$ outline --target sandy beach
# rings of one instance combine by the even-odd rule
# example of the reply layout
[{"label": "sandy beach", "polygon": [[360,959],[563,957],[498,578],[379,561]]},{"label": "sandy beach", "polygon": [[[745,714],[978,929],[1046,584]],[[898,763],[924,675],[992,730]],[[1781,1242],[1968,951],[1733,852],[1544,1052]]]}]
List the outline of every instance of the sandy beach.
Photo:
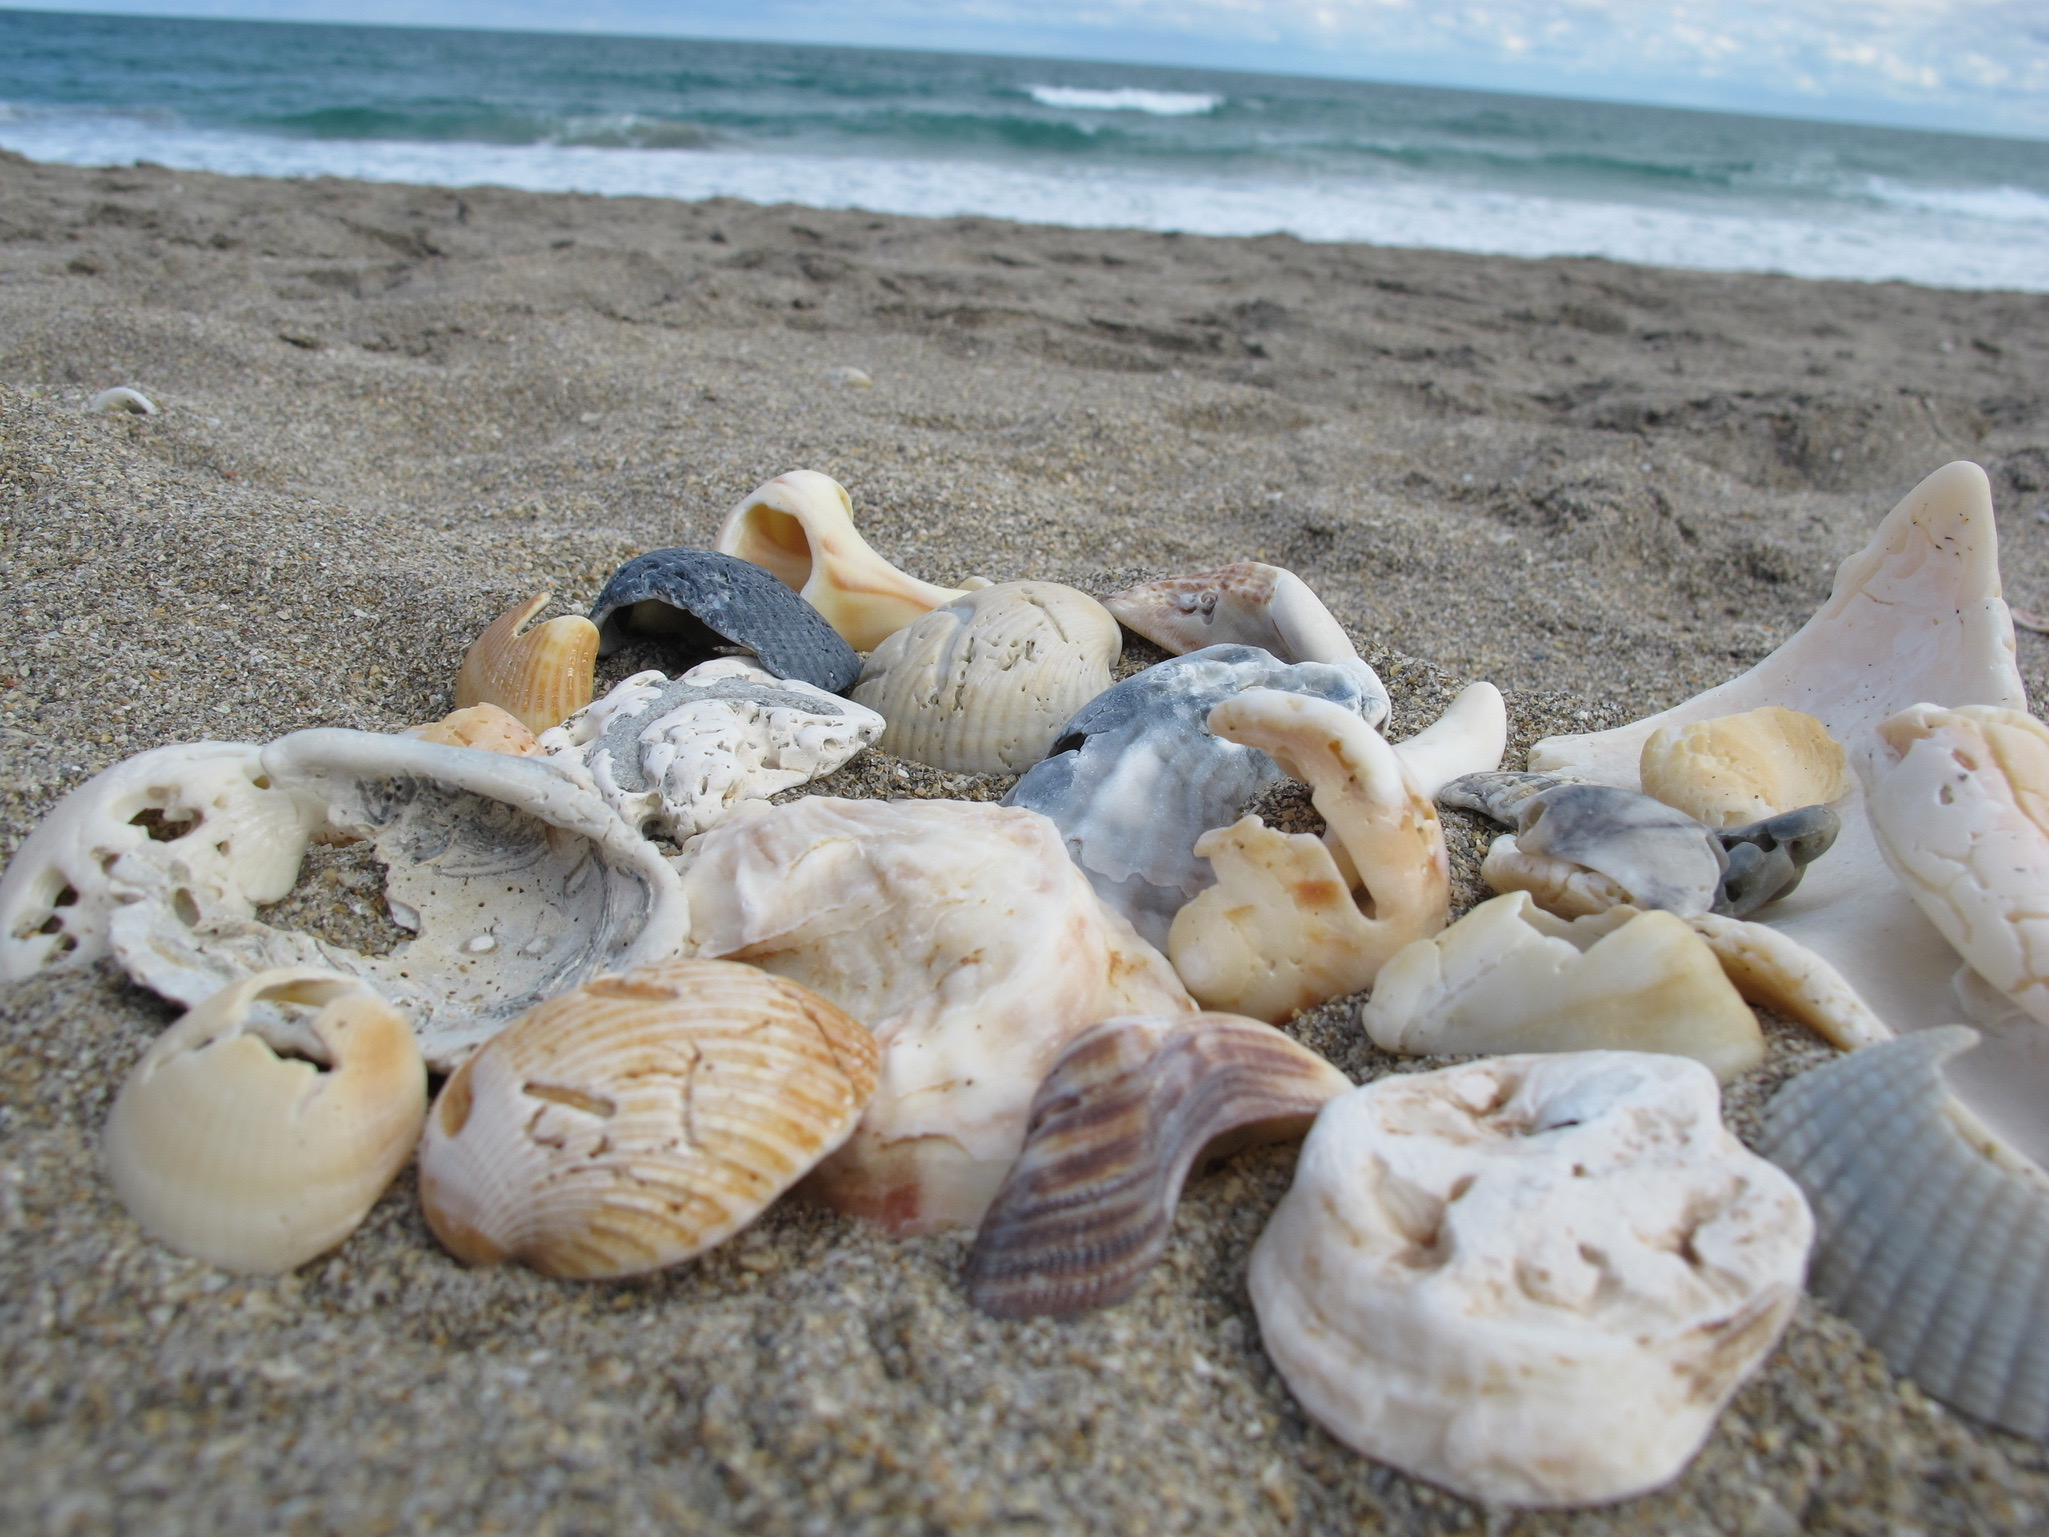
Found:
[{"label": "sandy beach", "polygon": [[[1391,737],[1412,732],[1473,678],[1507,692],[1515,739],[1621,723],[1682,699],[1763,657],[1825,598],[1835,566],[1923,474],[1963,457],[1991,473],[2009,601],[2049,613],[2049,298],[1247,239],[1227,240],[780,208],[43,166],[0,152],[0,857],[70,788],[136,751],[200,737],[259,742],[315,724],[392,731],[445,713],[462,648],[513,600],[550,588],[555,612],[582,612],[615,566],[648,548],[707,543],[733,500],[777,472],[807,466],[843,481],[874,547],[921,578],[1056,578],[1092,591],[1254,556],[1295,569],[1325,598],[1395,693]],[[1290,1179],[1293,1148],[1252,1151],[1191,1182],[1167,1257],[1129,1303],[1072,1321],[997,1322],[968,1308],[957,1280],[969,1234],[891,1241],[851,1218],[790,1206],[703,1259],[630,1284],[560,1284],[515,1268],[467,1271],[434,1244],[405,1174],[346,1245],[282,1279],[231,1277],[144,1239],[98,1172],[97,1134],[123,1073],[175,1012],[104,966],[0,986],[0,1528],[17,1533],[1053,1533],[1999,1534],[2049,1526],[2049,1453],[1928,1401],[1813,1298],[1676,1485],[1625,1505],[1581,1512],[1489,1512],[1358,1457],[1306,1420],[1266,1358],[1245,1290],[1246,1253]],[[1375,1052],[1338,1001],[1288,1027],[1357,1079],[1433,1065]],[[1739,1132],[1778,1083],[1829,1049],[1770,1019],[1771,1059],[1727,1096]],[[905,771],[871,753],[830,789],[994,796],[1008,784]],[[111,384],[145,391],[160,415],[83,415],[84,401]],[[2019,658],[2035,699],[2049,698],[2049,638],[2023,630]],[[1468,874],[1480,826],[1446,816]]]}]

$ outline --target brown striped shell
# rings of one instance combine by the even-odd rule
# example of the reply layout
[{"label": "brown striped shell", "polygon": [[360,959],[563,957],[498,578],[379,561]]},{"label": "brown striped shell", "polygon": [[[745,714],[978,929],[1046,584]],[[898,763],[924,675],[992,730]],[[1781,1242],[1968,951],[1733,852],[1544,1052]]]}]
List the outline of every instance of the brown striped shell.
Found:
[{"label": "brown striped shell", "polygon": [[669,960],[593,981],[528,1011],[451,1076],[429,1115],[420,1158],[420,1198],[429,1224],[450,1252],[471,1265],[516,1259],[548,1275],[586,1280],[631,1275],[677,1263],[714,1246],[747,1224],[851,1133],[877,1082],[878,1048],[866,1029],[817,993],[749,966],[720,961]]},{"label": "brown striped shell", "polygon": [[1069,1314],[1118,1302],[1130,1295],[1166,1247],[1175,1207],[1188,1172],[1198,1163],[1255,1144],[1303,1136],[1324,1103],[1353,1087],[1340,1070],[1269,1025],[1232,1014],[1204,1014],[1110,1019],[1075,1040],[1038,1087],[1023,1151],[985,1217],[965,1272],[972,1304],[998,1317]]},{"label": "brown striped shell", "polygon": [[456,681],[455,702],[458,710],[481,704],[499,705],[535,733],[551,728],[592,701],[599,635],[595,626],[584,616],[564,615],[523,632],[523,627],[545,606],[552,594],[544,591],[505,611],[467,650]]}]

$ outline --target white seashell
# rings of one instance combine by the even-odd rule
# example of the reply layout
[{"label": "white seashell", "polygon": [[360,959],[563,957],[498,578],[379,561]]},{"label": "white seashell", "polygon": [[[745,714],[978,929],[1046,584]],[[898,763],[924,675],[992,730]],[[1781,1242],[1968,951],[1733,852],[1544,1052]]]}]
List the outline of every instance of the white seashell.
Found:
[{"label": "white seashell", "polygon": [[132,387],[120,386],[103,390],[94,395],[85,408],[87,414],[107,412],[124,412],[142,415],[158,415],[158,407],[145,395]]},{"label": "white seashell", "polygon": [[20,980],[48,966],[84,966],[108,953],[107,920],[120,901],[114,890],[116,868],[131,882],[142,878],[143,868],[176,869],[210,909],[249,918],[256,904],[279,900],[292,889],[307,841],[309,825],[294,798],[266,782],[257,746],[202,741],[163,747],[130,758],[85,782],[55,805],[21,845],[0,880],[0,980]]},{"label": "white seashell", "polygon": [[886,724],[879,714],[799,680],[778,680],[743,662],[736,671],[711,662],[672,682],[658,670],[633,675],[545,736],[544,746],[559,759],[582,765],[604,798],[630,826],[683,842],[714,825],[744,799],[762,799],[830,773],[880,737]]},{"label": "white seashell", "polygon": [[1403,741],[1392,745],[1412,780],[1424,795],[1434,800],[1446,784],[1470,774],[1497,771],[1506,747],[1507,727],[1505,703],[1496,685],[1477,681],[1461,690],[1438,720]]},{"label": "white seashell", "polygon": [[1691,915],[1686,921],[1714,952],[1728,978],[1747,1002],[1774,1009],[1809,1027],[1840,1050],[1848,1051],[1894,1038],[1892,1031],[1869,1007],[1833,966],[1790,936],[1768,925],[1715,914]]},{"label": "white seashell", "polygon": [[[815,471],[797,470],[778,476],[740,500],[723,520],[715,545],[716,551],[758,564],[805,597],[857,651],[872,651],[881,641],[926,613],[961,596],[963,591],[926,583],[895,569],[871,549],[854,528],[850,496],[836,480]],[[864,374],[858,384],[871,384]]]},{"label": "white seashell", "polygon": [[1385,960],[1407,943],[1435,934],[1446,922],[1449,905],[1448,865],[1442,831],[1429,798],[1418,789],[1397,755],[1359,716],[1325,700],[1255,688],[1214,707],[1208,721],[1213,733],[1268,752],[1291,777],[1306,781],[1329,828],[1329,841],[1268,829],[1255,815],[1203,835],[1194,850],[1216,867],[1217,884],[1182,907],[1170,930],[1169,955],[1188,989],[1206,1008],[1278,1022],[1298,1010],[1368,986]]},{"label": "white seashell", "polygon": [[826,369],[823,376],[827,382],[840,387],[865,389],[873,388],[874,382],[871,376],[863,370],[853,366],[841,365]]},{"label": "white seashell", "polygon": [[596,978],[525,1013],[463,1064],[437,1098],[421,1148],[420,1197],[429,1224],[449,1250],[471,1265],[516,1259],[545,1274],[586,1280],[631,1275],[678,1263],[720,1243],[750,1222],[850,1133],[876,1085],[877,1046],[861,1024],[808,989],[745,965],[673,958],[620,975]]},{"label": "white seashell", "polygon": [[885,639],[871,653],[850,696],[888,720],[880,746],[892,755],[959,773],[1020,773],[1044,757],[1068,720],[1110,684],[1110,673],[1121,652],[1121,631],[1102,605],[1076,589],[1052,582],[1022,581],[997,584],[960,596]]},{"label": "white seashell", "polygon": [[1964,1026],[1924,1029],[1805,1072],[1779,1093],[1766,1112],[1763,1150],[1798,1181],[1812,1203],[1819,1237],[1809,1285],[1880,1350],[1891,1367],[1954,1408],[2013,1432],[2049,1441],[2049,1179],[1999,1144],[1944,1088],[1942,1065],[1970,1048],[1978,1034]]},{"label": "white seashell", "polygon": [[1502,834],[1491,842],[1479,873],[1489,889],[1500,894],[1523,892],[1530,894],[1545,912],[1567,919],[1577,919],[1631,903],[1630,893],[1613,878],[1572,862],[1547,855],[1530,854],[1520,848],[1515,834]]},{"label": "white seashell", "polygon": [[1852,788],[1843,750],[1816,717],[1777,706],[1767,707],[1712,719],[1662,727],[1644,741],[1638,769],[1644,792],[1716,829],[1757,822],[1795,809],[1838,801]]},{"label": "white seashell", "polygon": [[1705,942],[1674,914],[1622,907],[1569,923],[1550,916],[1520,891],[1483,903],[1437,936],[1407,945],[1384,965],[1358,1015],[1363,1029],[1383,1049],[1415,1055],[1471,1055],[1611,1049],[1671,1053],[1703,1062],[1723,1083],[1764,1060],[1764,1044],[1759,1025]]},{"label": "white seashell", "polygon": [[1031,811],[955,801],[859,801],[813,796],[744,813],[704,834],[686,854],[683,885],[691,906],[693,953],[746,961],[811,988],[864,1022],[882,1045],[881,1086],[851,1141],[821,1167],[812,1184],[834,1204],[902,1233],[979,1220],[1021,1147],[1033,1090],[1065,1045],[1089,1026],[1118,1015],[1192,1012],[1193,1004],[1161,956],[1097,898],[1049,820]]},{"label": "white seashell", "polygon": [[[594,791],[554,762],[347,730],[319,729],[290,734],[260,751],[260,774],[301,808],[294,872],[307,828],[372,838],[388,869],[387,896],[394,915],[418,936],[376,958],[253,920],[248,901],[198,878],[183,858],[121,859],[112,870],[110,946],[131,979],[189,1005],[255,973],[283,965],[314,965],[362,978],[410,1017],[429,1066],[444,1072],[528,1006],[597,974],[674,954],[688,931],[688,914],[674,873],[654,846],[629,829]],[[492,944],[475,948],[481,922]]]},{"label": "white seashell", "polygon": [[[359,980],[313,969],[264,971],[204,1000],[155,1040],[125,1080],[104,1128],[102,1153],[119,1197],[145,1231],[183,1253],[236,1272],[275,1273],[297,1267],[346,1239],[411,1155],[426,1109],[426,1074],[410,1029],[397,1013]],[[294,1005],[319,1012],[304,1026],[265,1024],[257,1015]]]},{"label": "white seashell", "polygon": [[1248,1280],[1264,1346],[1302,1407],[1337,1438],[1369,1456],[1488,1504],[1548,1506],[1609,1502],[1652,1490],[1677,1475],[1702,1444],[1722,1406],[1771,1348],[1795,1308],[1813,1225],[1796,1185],[1723,1129],[1714,1077],[1700,1064],[1667,1055],[1592,1051],[1559,1055],[1499,1057],[1436,1072],[1385,1077],[1330,1102],[1308,1136],[1291,1186],[1253,1252]]}]

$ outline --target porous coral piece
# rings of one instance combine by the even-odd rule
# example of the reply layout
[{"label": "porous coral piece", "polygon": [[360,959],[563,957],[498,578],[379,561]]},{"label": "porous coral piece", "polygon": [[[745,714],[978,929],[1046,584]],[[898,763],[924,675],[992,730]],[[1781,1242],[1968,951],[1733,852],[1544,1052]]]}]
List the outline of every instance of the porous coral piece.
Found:
[{"label": "porous coral piece", "polygon": [[455,703],[459,711],[480,705],[498,705],[533,733],[551,728],[591,701],[599,633],[589,620],[575,615],[559,616],[529,630],[524,627],[549,601],[551,594],[545,590],[512,607],[491,624],[466,651],[455,685]]},{"label": "porous coral piece", "polygon": [[1770,704],[1745,712],[1659,728],[1644,741],[1638,768],[1644,792],[1716,829],[1760,821],[1799,808],[1826,804],[1844,797],[1852,786],[1843,751],[1820,720],[1801,712]]}]

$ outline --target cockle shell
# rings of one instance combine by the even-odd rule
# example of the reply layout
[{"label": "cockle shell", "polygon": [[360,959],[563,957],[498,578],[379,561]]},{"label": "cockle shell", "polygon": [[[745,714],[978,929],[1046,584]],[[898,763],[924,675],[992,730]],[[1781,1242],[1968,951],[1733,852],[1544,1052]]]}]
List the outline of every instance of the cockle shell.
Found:
[{"label": "cockle shell", "polygon": [[1055,1063],[1034,1096],[1024,1148],[985,1217],[966,1267],[967,1294],[976,1308],[999,1317],[1070,1314],[1119,1302],[1132,1293],[1165,1249],[1182,1186],[1196,1165],[1248,1146],[1303,1136],[1322,1105],[1353,1086],[1335,1066],[1266,1024],[1236,1016],[1204,1014],[1107,1020],[1074,1040]]},{"label": "cockle shell", "polygon": [[417,937],[375,957],[257,921],[247,893],[219,888],[181,857],[120,858],[112,869],[110,946],[132,979],[171,999],[194,1005],[220,988],[280,965],[317,966],[362,978],[410,1017],[429,1066],[444,1072],[527,1007],[605,970],[636,965],[675,953],[688,931],[688,915],[675,874],[656,848],[627,827],[594,791],[554,762],[340,729],[318,729],[289,734],[261,750],[256,769],[299,813],[288,840],[292,873],[310,831],[329,838],[370,837],[388,868],[387,895],[394,918]]},{"label": "cockle shell", "polygon": [[[126,760],[85,782],[56,804],[19,847],[0,880],[0,980],[20,980],[48,966],[84,966],[107,954],[108,919],[123,899],[114,891],[116,867],[133,880],[144,866],[176,867],[183,882],[210,908],[248,917],[258,903],[277,901],[292,890],[309,834],[297,802],[266,779],[259,747],[202,741],[157,748]],[[214,988],[184,1001],[196,1003]]]},{"label": "cockle shell", "polygon": [[774,807],[750,802],[686,851],[683,884],[690,903],[694,954],[743,960],[811,987],[865,1023],[882,1045],[881,1085],[852,1140],[814,1175],[812,1188],[841,1209],[876,1219],[898,1234],[978,1220],[1021,1147],[1033,1089],[1070,1039],[1101,1020],[1121,1015],[1192,1012],[1193,1004],[1162,957],[1096,897],[1048,819],[1025,810],[954,801],[885,802],[812,796]]},{"label": "cockle shell", "polygon": [[1355,714],[1325,700],[1255,688],[1214,707],[1208,721],[1213,733],[1266,751],[1292,777],[1305,781],[1329,828],[1328,841],[1267,828],[1256,815],[1202,835],[1194,853],[1213,862],[1218,882],[1182,908],[1170,930],[1169,954],[1179,975],[1203,1006],[1278,1023],[1294,1011],[1366,987],[1393,952],[1444,927],[1449,911],[1449,864],[1436,812],[1391,748]]},{"label": "cockle shell", "polygon": [[1365,714],[1369,724],[1378,726],[1389,714],[1388,692],[1370,666],[1363,661],[1341,625],[1304,581],[1290,570],[1247,560],[1217,570],[1149,582],[1108,595],[1103,604],[1123,625],[1172,653],[1183,654],[1216,644],[1232,643],[1260,647],[1285,662],[1320,662],[1341,666],[1351,672],[1373,702]]},{"label": "cockle shell", "polygon": [[1950,1096],[1943,1081],[1942,1064],[1971,1048],[1978,1035],[1965,1026],[1925,1029],[1810,1070],[1782,1089],[1766,1111],[1763,1150],[1799,1182],[1812,1204],[1819,1238],[1809,1285],[1881,1351],[1890,1365],[1946,1404],[2007,1430],[2049,1441],[2049,1184],[2038,1167],[2013,1156]]},{"label": "cockle shell", "polygon": [[1380,1048],[1415,1055],[1471,1055],[1611,1049],[1673,1053],[1701,1061],[1724,1083],[1764,1060],[1764,1042],[1757,1022],[1707,944],[1674,914],[1622,907],[1567,923],[1536,908],[1527,892],[1517,891],[1483,903],[1437,936],[1409,944],[1385,964],[1359,1014],[1361,1026]]},{"label": "cockle shell", "polygon": [[1816,717],[1777,706],[1764,706],[1751,711],[1658,729],[1645,740],[1638,765],[1644,792],[1716,829],[1757,822],[1792,810],[1837,801],[1852,787],[1842,748]]},{"label": "cockle shell", "polygon": [[635,636],[662,641],[687,665],[734,648],[753,654],[764,668],[781,679],[800,679],[830,692],[844,692],[861,674],[861,660],[818,611],[759,565],[717,552],[676,547],[642,554],[618,569],[595,600],[590,616],[600,635],[599,656],[611,656]]},{"label": "cockle shell", "polygon": [[[230,1270],[265,1274],[289,1270],[341,1243],[358,1225],[412,1153],[427,1108],[425,1071],[410,1029],[401,1016],[358,979],[305,967],[261,972],[199,1003],[154,1041],[124,1081],[101,1139],[105,1163],[120,1199],[144,1230],[178,1251]],[[260,1022],[256,1015],[295,1005],[316,1013],[306,1024]]]},{"label": "cockle shell", "polygon": [[714,961],[673,959],[591,981],[531,1009],[475,1054],[449,1079],[435,1103],[421,1147],[420,1196],[429,1225],[453,1254],[471,1265],[517,1260],[550,1276],[585,1279],[626,1276],[671,1265],[710,1249],[749,1223],[850,1133],[876,1086],[877,1045],[861,1024],[805,987],[746,966]]},{"label": "cockle shell", "polygon": [[964,594],[891,635],[871,653],[850,696],[884,716],[888,724],[880,743],[885,752],[945,770],[970,773],[1021,773],[1045,756],[1067,721],[1110,684],[1110,673],[1122,650],[1118,624],[1097,601],[1073,588],[1050,582],[1004,582]]},{"label": "cockle shell", "polygon": [[551,728],[591,701],[599,642],[596,626],[582,616],[562,615],[528,631],[523,628],[547,603],[552,593],[543,591],[508,610],[490,625],[468,649],[457,675],[454,701],[459,710],[484,704],[501,706],[534,733]]},{"label": "cockle shell", "polygon": [[963,590],[936,586],[905,575],[876,554],[853,527],[851,498],[838,481],[816,471],[798,470],[779,475],[740,500],[726,516],[715,541],[717,550],[761,566],[804,597],[856,651],[866,652],[925,613],[963,595]]},{"label": "cockle shell", "polygon": [[435,722],[410,728],[402,734],[440,745],[475,748],[515,756],[539,756],[543,750],[534,732],[516,717],[495,704],[481,704],[455,711]]},{"label": "cockle shell", "polygon": [[1813,1224],[1796,1185],[1723,1129],[1713,1074],[1698,1063],[1667,1055],[1593,1051],[1495,1058],[1434,1072],[1384,1077],[1327,1104],[1303,1147],[1293,1184],[1253,1251],[1248,1279],[1264,1346],[1303,1409],[1339,1439],[1367,1455],[1487,1504],[1546,1506],[1601,1503],[1647,1492],[1677,1475],[1702,1444],[1721,1408],[1773,1345],[1796,1306]]}]

